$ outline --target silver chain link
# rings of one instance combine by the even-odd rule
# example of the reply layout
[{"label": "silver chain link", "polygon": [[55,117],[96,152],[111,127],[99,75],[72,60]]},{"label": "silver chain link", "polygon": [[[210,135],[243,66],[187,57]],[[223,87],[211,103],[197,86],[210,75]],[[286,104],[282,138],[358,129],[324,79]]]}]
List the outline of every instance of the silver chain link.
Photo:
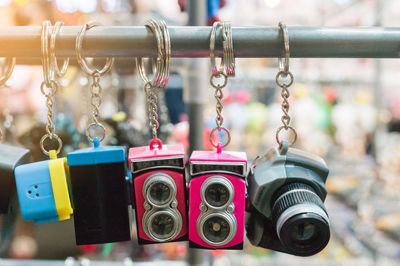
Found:
[{"label": "silver chain link", "polygon": [[157,104],[158,102],[157,91],[157,87],[152,87],[151,82],[147,82],[144,86],[144,90],[147,98],[149,125],[152,131],[153,139],[157,139],[157,131],[159,127],[158,117],[158,108]]},{"label": "silver chain link", "polygon": [[289,38],[287,29],[284,23],[280,22],[279,27],[281,31],[284,43],[284,58],[280,57],[279,60],[279,71],[276,76],[276,83],[281,89],[281,94],[282,100],[281,109],[283,113],[281,120],[283,125],[278,128],[276,132],[276,140],[279,145],[282,146],[283,142],[280,140],[279,135],[282,130],[289,131],[293,132],[293,138],[290,143],[285,140],[286,144],[290,146],[296,142],[297,138],[297,134],[294,128],[290,126],[291,118],[289,114],[289,109],[290,107],[288,99],[290,97],[290,93],[288,89],[293,83],[294,78],[292,74],[289,70],[289,59],[290,55]]},{"label": "silver chain link", "polygon": [[[53,122],[54,114],[53,110],[54,100],[53,98],[57,92],[59,87],[58,83],[54,80],[50,80],[50,87],[47,87],[46,82],[44,81],[42,82],[41,87],[41,93],[45,96],[46,100],[45,101],[47,109],[47,116],[46,131],[48,135],[52,136],[56,135],[55,132],[55,126]],[[46,88],[47,90],[44,89]]]},{"label": "silver chain link", "polygon": [[[215,88],[215,91],[214,96],[216,100],[216,113],[217,115],[215,121],[216,121],[217,129],[220,131],[221,128],[224,120],[222,114],[223,106],[222,102],[223,96],[223,89],[227,84],[227,75],[222,72],[223,71],[219,71],[214,74],[212,74],[210,80],[210,82],[211,86]],[[220,77],[224,77],[224,82],[221,84],[215,82],[215,79]]]},{"label": "silver chain link", "polygon": [[91,76],[92,80],[92,82],[90,86],[91,97],[92,115],[93,122],[97,125],[101,123],[98,121],[100,110],[100,106],[102,102],[101,94],[102,92],[102,87],[100,83],[100,80],[101,76],[98,70],[94,70]]}]

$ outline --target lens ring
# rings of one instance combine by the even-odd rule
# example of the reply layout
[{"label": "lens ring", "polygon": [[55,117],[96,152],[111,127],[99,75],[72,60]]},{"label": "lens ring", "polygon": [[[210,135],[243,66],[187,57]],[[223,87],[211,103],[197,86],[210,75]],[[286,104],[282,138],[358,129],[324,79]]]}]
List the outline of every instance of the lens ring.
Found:
[{"label": "lens ring", "polygon": [[[197,223],[197,230],[202,240],[208,244],[214,246],[220,246],[224,245],[228,243],[232,240],[236,233],[237,229],[237,224],[236,220],[234,216],[225,212],[214,212],[204,216],[200,216]],[[219,224],[219,228],[215,228],[214,224],[218,224],[215,222],[213,225],[213,231],[219,231],[223,228],[229,227],[229,233],[225,235],[223,240],[217,242],[210,239],[206,235],[204,228],[210,220],[220,221]],[[223,221],[224,225],[221,225]]]},{"label": "lens ring", "polygon": [[[145,215],[142,220],[143,228],[147,236],[148,236],[153,240],[157,242],[166,242],[172,240],[177,237],[182,228],[182,218],[179,212],[175,210],[167,209],[163,209],[165,210],[156,211],[149,215],[150,216]],[[168,226],[167,222],[172,222],[172,225],[164,235],[156,231],[164,230]],[[158,223],[156,222],[161,222],[161,228],[154,228],[154,223]]]},{"label": "lens ring", "polygon": [[291,217],[282,226],[279,237],[283,245],[295,255],[306,256],[314,255],[323,249],[328,244],[330,237],[329,222],[316,213],[302,213]]},{"label": "lens ring", "polygon": [[[164,173],[160,172],[156,172],[147,178],[143,185],[143,195],[148,203],[154,206],[159,208],[168,206],[172,202],[176,195],[176,186],[174,180],[168,175]],[[168,189],[168,193],[167,197],[163,197],[162,193],[167,192]],[[153,196],[160,196],[160,199],[157,199]]]},{"label": "lens ring", "polygon": [[[228,205],[232,203],[234,196],[234,188],[232,184],[226,177],[219,175],[213,175],[215,176],[211,176],[205,180],[201,187],[201,197],[203,202],[211,209],[216,210],[220,210],[226,208]],[[209,191],[209,188],[216,185],[220,185],[220,189],[225,188],[226,190],[229,194],[224,203],[219,205],[213,204],[207,200],[207,191]]]},{"label": "lens ring", "polygon": [[286,209],[279,217],[276,223],[276,228],[278,236],[279,236],[282,228],[285,223],[291,218],[297,215],[304,213],[313,213],[318,215],[326,221],[329,226],[329,219],[327,215],[323,209],[318,206],[306,203],[304,204],[297,204]]}]

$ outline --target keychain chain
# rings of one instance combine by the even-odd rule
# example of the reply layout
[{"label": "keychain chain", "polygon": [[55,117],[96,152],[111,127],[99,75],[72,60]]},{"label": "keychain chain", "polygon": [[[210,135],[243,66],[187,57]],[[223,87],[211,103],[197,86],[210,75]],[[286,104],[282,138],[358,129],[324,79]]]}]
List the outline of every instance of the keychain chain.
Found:
[{"label": "keychain chain", "polygon": [[218,131],[219,130],[220,131],[224,120],[222,114],[223,106],[222,102],[223,96],[223,91],[222,89],[226,86],[226,82],[222,85],[214,83],[214,77],[219,78],[217,77],[224,76],[225,80],[227,79],[226,75],[221,72],[216,73],[218,74],[212,74],[212,79],[211,77],[210,83],[215,89],[214,98],[215,96],[216,102],[216,113],[217,115],[215,119]]},{"label": "keychain chain", "polygon": [[[8,104],[10,95],[10,89],[7,85],[6,83],[13,71],[15,64],[15,58],[6,58],[4,64],[1,65],[0,74],[1,72],[0,83],[0,89],[2,88],[7,89],[6,92],[5,99],[6,97],[6,104],[7,106],[4,111],[4,116],[5,118],[4,125],[7,129],[7,124],[11,124],[13,118],[12,117],[9,111],[9,107]],[[0,140],[2,140],[3,136],[3,132],[0,126]]]},{"label": "keychain chain", "polygon": [[147,104],[148,117],[153,139],[150,143],[151,148],[160,147],[161,143],[158,139],[157,131],[160,125],[158,119],[159,119],[158,110],[158,91],[165,88],[169,79],[169,70],[171,51],[171,47],[170,38],[167,26],[164,21],[149,20],[145,24],[146,28],[150,30],[154,34],[157,44],[157,59],[153,59],[154,68],[153,77],[150,81],[145,71],[144,62],[142,58],[137,58],[137,65],[140,76],[144,82],[144,86],[143,88],[146,96]]},{"label": "keychain chain", "polygon": [[[235,63],[233,50],[232,35],[232,31],[231,26],[229,22],[215,22],[212,28],[210,38],[210,51],[211,73],[210,82],[211,86],[215,89],[214,96],[216,100],[216,127],[212,129],[209,136],[211,145],[215,147],[219,150],[227,146],[230,142],[231,138],[229,130],[223,127],[223,123],[224,119],[222,114],[223,106],[223,88],[225,88],[228,80],[228,76],[235,76]],[[218,26],[222,28],[221,31],[223,39],[223,57],[219,66],[217,66],[215,58],[215,42],[217,30]],[[216,144],[213,139],[213,135],[217,129],[219,132],[224,131],[228,137],[224,145],[220,143]],[[222,77],[222,84],[216,80]]]},{"label": "keychain chain", "polygon": [[[53,98],[57,92],[58,88],[58,83],[54,80],[50,80],[51,85],[49,89],[46,85],[44,80],[42,83],[41,88],[41,93],[45,96],[46,100],[47,114],[47,118],[46,131],[49,136],[52,137],[56,135],[55,130],[55,126],[53,122],[54,115],[53,110],[54,100]],[[44,87],[45,88],[46,87],[50,90],[46,91],[45,91]]]},{"label": "keychain chain", "polygon": [[101,75],[100,74],[96,69],[91,76],[92,78],[92,84],[90,85],[91,99],[91,104],[93,109],[92,112],[92,116],[93,122],[97,125],[101,124],[98,120],[100,111],[99,109],[102,102],[101,94],[102,92],[102,88],[100,82]]},{"label": "keychain chain", "polygon": [[148,82],[144,85],[144,89],[147,99],[148,111],[149,125],[152,131],[153,139],[157,139],[157,131],[159,127],[158,117],[158,107],[157,105],[158,101],[157,92],[157,88],[153,87],[150,82]]},{"label": "keychain chain", "polygon": [[[106,129],[99,121],[100,110],[100,106],[102,102],[101,93],[102,95],[102,87],[100,83],[101,77],[107,73],[112,67],[115,58],[108,57],[102,69],[97,69],[91,64],[82,55],[82,50],[83,38],[87,30],[100,25],[102,25],[94,21],[93,21],[82,26],[80,31],[77,36],[75,44],[75,50],[77,58],[78,63],[82,69],[86,74],[92,78],[92,81],[89,88],[91,95],[90,101],[92,108],[92,116],[93,122],[87,126],[86,131],[86,136],[90,142],[94,143],[95,147],[99,145],[99,143],[103,141],[106,135]],[[102,132],[100,136],[94,131],[98,128],[100,128]]]},{"label": "keychain chain", "polygon": [[[276,132],[276,139],[277,143],[281,146],[286,140],[282,141],[279,139],[279,135],[282,130],[289,131],[293,132],[293,141],[286,143],[290,146],[296,142],[297,138],[297,134],[294,128],[290,126],[291,118],[289,114],[289,110],[290,106],[288,99],[290,97],[290,93],[288,89],[293,83],[294,78],[292,74],[289,70],[289,62],[290,54],[288,32],[285,23],[280,22],[279,27],[282,33],[284,41],[284,60],[280,56],[279,61],[279,71],[276,76],[276,83],[281,89],[281,94],[282,100],[281,109],[283,113],[281,120],[283,125],[278,128]],[[289,79],[286,83],[285,79]]]}]

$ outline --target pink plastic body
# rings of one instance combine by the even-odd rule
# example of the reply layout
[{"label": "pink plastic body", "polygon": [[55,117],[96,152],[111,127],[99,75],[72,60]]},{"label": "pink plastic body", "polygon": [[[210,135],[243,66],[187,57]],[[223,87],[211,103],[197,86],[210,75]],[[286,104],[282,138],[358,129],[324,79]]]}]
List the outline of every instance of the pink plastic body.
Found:
[{"label": "pink plastic body", "polygon": [[[206,248],[219,249],[226,249],[237,245],[243,243],[244,237],[245,207],[245,192],[246,194],[245,179],[228,174],[215,172],[202,175],[191,178],[189,186],[189,241],[193,242]],[[237,223],[237,230],[235,235],[229,243],[219,246],[213,246],[203,241],[197,230],[197,221],[200,214],[201,214],[200,205],[202,201],[201,196],[201,187],[205,180],[215,175],[219,175],[225,177],[231,182],[234,188],[234,194],[233,203],[235,207],[233,214],[235,216]],[[247,158],[245,152],[223,152],[219,153],[212,151],[194,151],[190,159],[190,163],[195,161],[212,162],[244,162],[247,167]]]},{"label": "pink plastic body", "polygon": [[[182,217],[182,229],[175,239],[177,239],[187,234],[187,215],[185,194],[186,190],[184,170],[179,171],[175,170],[155,169],[137,173],[132,172],[134,191],[134,198],[136,210],[136,216],[138,232],[139,237],[145,240],[155,242],[147,236],[142,227],[142,218],[145,212],[144,205],[145,200],[142,191],[144,183],[149,176],[157,172],[161,172],[170,176],[174,181],[177,189],[176,198],[178,204],[177,209]],[[138,147],[129,149],[129,154],[128,159],[130,169],[131,167],[131,161],[134,160],[158,157],[171,157],[182,156],[184,161],[185,152],[182,145],[163,145],[161,150],[155,149],[150,149],[149,146]]]}]

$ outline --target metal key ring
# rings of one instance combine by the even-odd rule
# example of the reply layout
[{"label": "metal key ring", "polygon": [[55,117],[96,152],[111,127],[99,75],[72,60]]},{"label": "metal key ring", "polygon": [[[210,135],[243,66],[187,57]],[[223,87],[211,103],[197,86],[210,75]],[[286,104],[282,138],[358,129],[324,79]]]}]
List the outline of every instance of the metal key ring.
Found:
[{"label": "metal key ring", "polygon": [[49,156],[50,152],[46,150],[44,146],[44,142],[48,139],[50,139],[50,140],[54,138],[57,140],[58,144],[58,148],[56,150],[56,154],[59,154],[61,150],[62,146],[62,141],[58,135],[54,134],[46,134],[41,138],[40,142],[40,146],[42,150],[45,155]]},{"label": "metal key ring", "polygon": [[93,143],[96,136],[93,136],[93,138],[90,134],[90,129],[94,127],[95,128],[101,127],[103,133],[99,139],[98,137],[98,141],[101,142],[103,141],[106,135],[106,130],[104,126],[100,123],[92,123],[88,125],[86,129],[86,135],[89,141]]},{"label": "metal key ring", "polygon": [[230,132],[224,127],[219,127],[221,128],[216,127],[215,128],[214,127],[210,133],[209,137],[211,145],[216,148],[218,147],[218,143],[216,143],[214,142],[212,137],[216,130],[220,131],[218,132],[224,131],[227,135],[227,139],[226,143],[221,146],[221,148],[224,148],[230,143],[231,139]]},{"label": "metal key ring", "polygon": [[280,57],[278,58],[279,64],[279,69],[281,72],[288,73],[289,71],[289,63],[290,53],[289,40],[288,31],[286,26],[283,22],[279,22],[279,27],[283,37],[284,45],[284,52],[283,54],[284,58]]},{"label": "metal key ring", "polygon": [[50,39],[50,62],[51,66],[54,70],[56,75],[61,78],[61,77],[65,75],[69,62],[69,58],[67,58],[63,60],[63,64],[61,69],[58,67],[57,60],[55,53],[56,47],[55,49],[56,43],[56,37],[59,32],[61,32],[61,28],[64,24],[64,22],[62,22],[58,21],[53,28]]},{"label": "metal key ring", "polygon": [[1,70],[2,75],[0,78],[0,87],[5,85],[12,73],[16,62],[16,60],[13,56],[12,58],[6,58],[4,63],[1,67],[2,71]]},{"label": "metal key ring", "polygon": [[[210,82],[211,86],[215,88],[216,89],[224,88],[227,85],[228,77],[226,74],[221,71],[218,72],[214,74],[215,73],[213,73],[210,78]],[[216,77],[217,78],[218,78],[222,76],[223,78],[223,83],[221,85],[214,82]]]},{"label": "metal key ring", "polygon": [[[169,59],[164,55],[163,51],[166,50],[165,47],[164,35],[160,27],[160,24],[153,20],[146,21],[145,27],[151,31],[154,35],[156,39],[157,45],[157,58],[153,62],[153,66],[155,66],[153,70],[153,79],[151,80],[148,78],[145,70],[143,58],[139,57],[137,59],[137,63],[138,71],[141,77],[145,84],[150,83],[153,87],[162,88],[164,87],[164,82],[169,74],[166,70],[170,71],[169,70]],[[170,50],[164,54],[170,54]],[[170,44],[168,48],[170,49]]]},{"label": "metal key ring", "polygon": [[165,22],[163,21],[159,21],[159,22],[161,25],[161,29],[163,33],[164,44],[165,60],[164,64],[165,70],[165,74],[162,86],[165,87],[169,81],[170,71],[171,50],[171,44],[169,32],[168,28]]},{"label": "metal key ring", "polygon": [[[289,87],[293,84],[294,78],[292,73],[291,72],[287,72],[279,71],[276,76],[276,78],[275,80],[277,85],[282,88],[283,87]],[[288,83],[282,83],[280,80],[280,78],[287,78],[285,77],[289,77],[289,79]]]},{"label": "metal key ring", "polygon": [[286,141],[289,143],[289,146],[293,145],[296,141],[297,139],[297,133],[293,127],[291,126],[284,127],[286,126],[281,126],[281,128],[280,126],[276,132],[276,140],[279,145],[282,145],[282,141],[280,141],[279,136],[279,135],[283,128],[286,131],[290,130],[293,134],[294,136],[292,141],[283,140]]},{"label": "metal key ring", "polygon": [[228,77],[234,77],[235,75],[235,60],[233,46],[232,34],[232,30],[231,23],[229,22],[224,21],[222,24],[223,46],[223,61],[225,69],[225,71]]},{"label": "metal key ring", "polygon": [[92,75],[96,72],[97,72],[101,75],[103,75],[107,73],[111,68],[113,64],[114,60],[114,58],[110,57],[107,58],[105,64],[101,70],[96,69],[93,65],[87,62],[85,57],[82,57],[82,48],[83,38],[87,30],[88,30],[96,26],[101,26],[101,24],[93,21],[88,23],[83,26],[82,27],[76,38],[75,49],[76,54],[78,63],[86,74],[91,75]]},{"label": "metal key ring", "polygon": [[[41,84],[40,89],[40,90],[43,95],[47,97],[54,97],[57,92],[59,88],[59,84],[54,80],[50,80],[50,86],[47,85],[44,80]],[[45,89],[45,88],[50,89],[50,90],[46,92]]]},{"label": "metal key ring", "polygon": [[50,87],[50,81],[54,79],[54,69],[50,67],[49,50],[49,45],[48,41],[49,29],[48,29],[51,25],[50,21],[48,20],[47,20],[42,23],[41,40],[41,47],[42,63],[44,80],[46,84],[47,87]]},{"label": "metal key ring", "polygon": [[210,37],[210,45],[209,43],[210,54],[211,70],[213,74],[215,74],[224,70],[224,63],[222,58],[221,61],[221,62],[219,67],[217,67],[215,56],[215,44],[216,34],[217,28],[222,26],[221,22],[216,21],[213,25],[211,30]]},{"label": "metal key ring", "polygon": [[162,27],[161,21],[156,21],[153,20],[148,22],[152,25],[154,31],[158,37],[160,41],[160,47],[158,47],[159,55],[159,60],[157,57],[157,64],[158,62],[161,70],[158,75],[158,76],[155,77],[154,84],[152,84],[158,88],[164,88],[164,82],[167,77],[167,74],[169,77],[169,73],[166,72],[167,66],[166,49],[165,36],[163,32]]}]

